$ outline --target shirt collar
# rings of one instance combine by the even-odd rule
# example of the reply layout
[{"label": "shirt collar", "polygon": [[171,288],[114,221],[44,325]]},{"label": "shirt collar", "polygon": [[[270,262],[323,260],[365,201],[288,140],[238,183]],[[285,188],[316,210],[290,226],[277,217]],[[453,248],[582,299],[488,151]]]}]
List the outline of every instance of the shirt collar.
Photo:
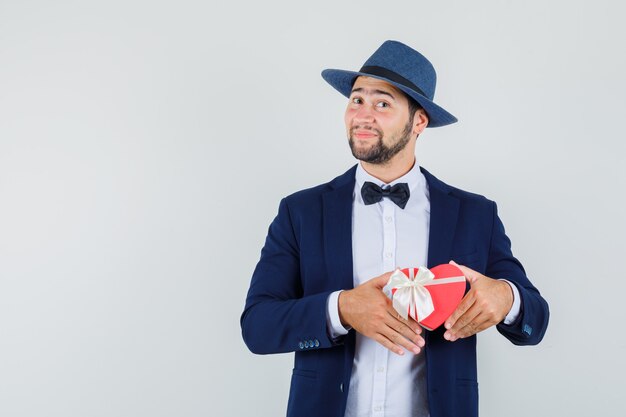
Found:
[{"label": "shirt collar", "polygon": [[392,186],[398,183],[407,183],[411,194],[408,205],[417,206],[421,204],[429,205],[429,192],[426,180],[420,169],[419,163],[416,159],[413,167],[404,175],[388,184],[371,175],[362,167],[361,163],[358,164],[355,175],[355,187],[353,197],[356,202],[363,204],[361,193],[361,189],[364,183],[368,181],[382,187],[387,185]]},{"label": "shirt collar", "polygon": [[416,160],[412,168],[405,174],[401,177],[389,183],[388,184],[368,173],[363,167],[361,163],[358,164],[355,175],[356,185],[359,190],[365,182],[371,182],[381,187],[392,186],[398,183],[407,183],[411,192],[413,193],[417,186],[421,184],[424,180],[423,174],[420,171],[418,162]]}]

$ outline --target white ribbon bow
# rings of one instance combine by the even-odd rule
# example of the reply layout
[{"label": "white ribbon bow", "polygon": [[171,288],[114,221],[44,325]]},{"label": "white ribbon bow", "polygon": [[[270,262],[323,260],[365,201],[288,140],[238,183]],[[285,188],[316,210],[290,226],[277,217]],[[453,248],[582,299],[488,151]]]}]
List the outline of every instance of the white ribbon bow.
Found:
[{"label": "white ribbon bow", "polygon": [[[394,309],[406,320],[410,316],[417,321],[422,321],[434,312],[435,310],[430,292],[424,287],[434,285],[438,285],[465,281],[465,276],[459,276],[446,278],[434,279],[435,275],[426,267],[420,266],[417,271],[417,275],[414,276],[414,268],[409,268],[409,278],[399,269],[395,269],[383,291],[393,302]],[[396,289],[395,293],[391,290]]]}]

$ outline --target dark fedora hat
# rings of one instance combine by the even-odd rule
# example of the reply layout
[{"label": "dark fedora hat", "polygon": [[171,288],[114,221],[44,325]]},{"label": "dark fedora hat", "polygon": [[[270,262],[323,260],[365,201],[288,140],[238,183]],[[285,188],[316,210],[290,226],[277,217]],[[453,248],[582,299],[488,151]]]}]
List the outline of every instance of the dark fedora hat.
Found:
[{"label": "dark fedora hat", "polygon": [[418,102],[424,109],[429,117],[428,127],[439,127],[457,122],[457,118],[433,102],[436,84],[436,73],[434,67],[423,55],[411,48],[397,41],[388,40],[382,44],[366,62],[358,72],[334,69],[325,69],[322,73],[322,77],[332,86],[346,97],[350,96],[354,81],[359,76],[365,76],[380,79],[393,85]]}]

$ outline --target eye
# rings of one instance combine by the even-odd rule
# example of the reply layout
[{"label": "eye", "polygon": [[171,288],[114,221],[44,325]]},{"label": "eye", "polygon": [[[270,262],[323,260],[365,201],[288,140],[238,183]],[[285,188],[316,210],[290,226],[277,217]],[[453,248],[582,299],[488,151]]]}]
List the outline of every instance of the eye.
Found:
[{"label": "eye", "polygon": [[362,102],[361,98],[357,97],[353,97],[351,100],[352,103],[357,104],[361,104]]},{"label": "eye", "polygon": [[389,107],[389,104],[387,102],[381,101],[377,103],[376,106],[380,108],[385,108]]}]

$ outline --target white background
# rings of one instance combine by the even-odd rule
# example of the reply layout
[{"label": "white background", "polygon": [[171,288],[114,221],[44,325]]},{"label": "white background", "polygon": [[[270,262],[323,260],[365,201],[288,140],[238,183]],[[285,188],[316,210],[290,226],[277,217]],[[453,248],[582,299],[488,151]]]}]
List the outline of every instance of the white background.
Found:
[{"label": "white background", "polygon": [[423,52],[438,68],[437,102],[461,119],[455,126],[429,130],[420,137],[417,152],[420,163],[444,181],[496,200],[515,252],[551,306],[551,322],[544,341],[537,347],[514,347],[492,329],[478,336],[481,416],[621,416],[626,349],[624,330],[624,220],[626,79],[623,14],[617,1],[433,1],[233,2],[213,6],[204,1],[0,1],[0,416],[279,416],[285,414],[292,355],[254,356],[242,343],[239,324],[249,280],[281,196],[330,180],[355,164],[347,146],[342,119],[346,101],[318,75],[323,68],[357,69],[385,39],[397,39]]}]

